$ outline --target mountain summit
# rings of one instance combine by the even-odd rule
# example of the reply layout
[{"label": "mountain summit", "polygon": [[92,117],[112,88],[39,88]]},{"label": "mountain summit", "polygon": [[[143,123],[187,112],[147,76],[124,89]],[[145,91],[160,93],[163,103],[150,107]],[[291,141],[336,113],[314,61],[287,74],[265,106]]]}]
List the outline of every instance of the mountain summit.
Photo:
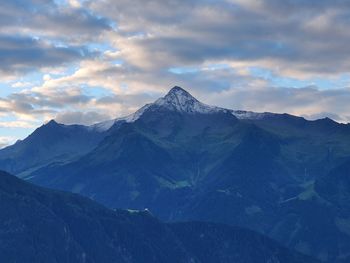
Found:
[{"label": "mountain summit", "polygon": [[[181,113],[194,114],[202,114],[225,113],[230,113],[239,119],[261,119],[274,113],[260,113],[248,111],[227,109],[215,106],[211,106],[201,102],[194,97],[188,92],[179,86],[174,86],[164,97],[160,98],[153,103],[146,105],[134,114],[130,115],[127,119],[130,120],[130,119],[135,120],[141,116],[146,109],[153,107],[162,107],[172,111],[176,111]],[[133,118],[130,118],[131,115]],[[135,118],[136,114],[137,118]]]},{"label": "mountain summit", "polygon": [[258,113],[249,111],[237,110],[226,109],[221,107],[211,106],[201,102],[198,100],[188,92],[179,86],[175,86],[163,97],[157,99],[154,103],[150,103],[145,105],[134,113],[124,117],[95,124],[91,126],[94,129],[101,131],[107,130],[117,122],[125,121],[129,123],[134,122],[140,118],[147,111],[157,111],[161,109],[165,110],[164,109],[185,114],[202,114],[225,113],[230,113],[239,119],[261,119],[273,113]]},{"label": "mountain summit", "polygon": [[170,110],[172,110],[187,113],[205,113],[205,114],[209,113],[213,113],[221,111],[225,111],[224,109],[212,106],[207,105],[199,101],[195,98],[188,92],[180,87],[176,86],[170,90],[166,96],[161,98],[156,101],[153,105],[164,107]]},{"label": "mountain summit", "polygon": [[[117,122],[124,121],[129,123],[134,122],[140,118],[146,111],[157,111],[160,109],[164,109],[168,110],[182,113],[187,114],[208,114],[220,112],[232,112],[232,114],[236,116],[235,111],[228,110],[223,108],[207,105],[201,102],[194,97],[188,92],[179,86],[175,86],[163,97],[157,99],[154,103],[150,103],[145,105],[134,113],[124,117],[113,120],[98,123],[92,126],[94,129],[101,130],[107,130]],[[240,113],[244,111],[242,111],[236,111]]]}]

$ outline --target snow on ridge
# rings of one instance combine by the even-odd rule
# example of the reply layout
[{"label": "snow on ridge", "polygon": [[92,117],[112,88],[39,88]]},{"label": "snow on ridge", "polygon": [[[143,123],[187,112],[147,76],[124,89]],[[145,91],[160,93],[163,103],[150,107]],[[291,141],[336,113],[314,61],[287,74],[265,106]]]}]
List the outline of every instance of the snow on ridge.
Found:
[{"label": "snow on ridge", "polygon": [[126,121],[124,122],[130,123],[134,122],[141,117],[145,110],[149,108],[152,104],[147,104],[145,105],[134,113],[124,117],[118,118],[111,120],[106,121],[95,124],[94,124],[89,128],[95,129],[101,132],[106,131],[109,129],[117,122]]},{"label": "snow on ridge", "polygon": [[152,104],[147,104],[145,105],[134,113],[127,116],[123,118],[118,119],[120,120],[123,120],[129,123],[134,122],[140,118],[143,114]]},{"label": "snow on ridge", "polygon": [[113,125],[116,121],[116,119],[111,120],[105,121],[98,123],[94,124],[88,127],[91,129],[96,130],[102,132],[107,130],[113,126]]},{"label": "snow on ridge", "polygon": [[232,115],[239,119],[247,119],[254,120],[261,119],[272,113],[263,112],[265,113],[259,113],[250,111],[236,110],[231,110]]}]

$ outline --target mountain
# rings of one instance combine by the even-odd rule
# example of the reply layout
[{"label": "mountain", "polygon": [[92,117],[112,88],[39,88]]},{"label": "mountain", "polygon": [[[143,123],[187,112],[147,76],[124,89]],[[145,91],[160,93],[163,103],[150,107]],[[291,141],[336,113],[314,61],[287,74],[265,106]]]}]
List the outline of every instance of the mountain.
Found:
[{"label": "mountain", "polygon": [[0,209],[7,212],[0,213],[0,262],[58,262],[62,263],[69,262],[103,263],[114,262],[187,262],[192,263],[209,262],[265,263],[269,262],[298,263],[312,263],[317,261],[310,258],[283,248],[273,241],[249,230],[217,224],[196,222],[169,224],[162,223],[153,217],[149,212],[113,210],[108,209],[92,201],[77,195],[40,188],[25,182],[7,173],[0,171]]},{"label": "mountain", "polygon": [[23,177],[43,166],[45,166],[53,162],[66,162],[85,154],[92,150],[104,137],[104,131],[94,129],[81,125],[62,125],[53,120],[35,130],[32,134],[22,141],[17,141],[15,144],[5,148],[0,151],[0,166],[1,168],[17,175]]},{"label": "mountain", "polygon": [[224,112],[226,113],[230,113],[239,119],[261,119],[267,116],[275,114],[270,113],[257,113],[249,111],[235,110],[231,110],[223,108],[207,105],[199,101],[186,91],[180,87],[174,86],[165,97],[159,99],[153,103],[147,104],[134,113],[125,117],[99,123],[91,126],[95,129],[100,129],[105,130],[111,128],[115,123],[126,122],[131,123],[136,121],[146,112],[151,110],[156,111],[160,108],[164,108],[171,111],[176,112],[191,114],[207,114]]},{"label": "mountain", "polygon": [[127,117],[95,125],[90,129],[105,131],[105,136],[92,150],[71,161],[63,163],[51,163],[27,174],[31,182],[48,187],[82,194],[111,208],[138,209],[148,209],[160,219],[168,221],[188,221],[197,220],[245,227],[266,235],[291,248],[329,262],[341,262],[348,257],[350,249],[350,232],[343,230],[349,228],[350,224],[346,219],[350,209],[345,205],[340,216],[339,208],[342,204],[344,192],[349,191],[347,184],[340,183],[335,187],[331,203],[326,182],[332,181],[334,170],[346,163],[350,156],[350,126],[327,119],[308,121],[303,118],[286,114],[260,113],[230,110],[203,104],[186,91],[175,86],[165,97],[145,106],[135,113]]}]

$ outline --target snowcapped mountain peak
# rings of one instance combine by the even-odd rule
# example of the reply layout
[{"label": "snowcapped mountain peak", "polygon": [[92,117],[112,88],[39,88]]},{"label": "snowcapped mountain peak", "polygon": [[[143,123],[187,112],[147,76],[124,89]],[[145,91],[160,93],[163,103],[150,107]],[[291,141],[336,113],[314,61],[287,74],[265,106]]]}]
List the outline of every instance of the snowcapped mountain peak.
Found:
[{"label": "snowcapped mountain peak", "polygon": [[153,103],[147,104],[134,113],[129,115],[125,117],[119,118],[112,120],[99,123],[92,125],[91,128],[103,131],[107,130],[111,127],[117,122],[122,121],[129,122],[133,122],[139,119],[143,115],[145,111],[151,108],[163,107],[169,110],[176,111],[183,113],[188,113],[192,114],[199,113],[206,114],[220,112],[225,112],[229,110],[221,108],[207,105],[199,101],[195,98],[188,92],[180,87],[174,86],[164,97],[160,98]]},{"label": "snowcapped mountain peak", "polygon": [[239,119],[260,119],[268,115],[268,113],[258,113],[247,111],[236,111],[218,107],[210,106],[199,101],[188,92],[180,87],[175,86],[163,97],[160,98],[153,103],[147,104],[138,110],[134,113],[124,117],[95,124],[89,127],[102,131],[108,130],[110,128],[116,123],[121,121],[130,123],[134,122],[140,118],[146,111],[150,109],[157,110],[160,108],[164,108],[171,111],[190,114],[209,114],[221,112],[226,113],[230,113]]},{"label": "snowcapped mountain peak", "polygon": [[185,113],[212,113],[217,112],[225,110],[224,109],[212,106],[210,106],[200,102],[189,93],[180,87],[176,86],[170,90],[166,96],[161,98],[156,101],[153,105],[164,107],[168,109]]}]

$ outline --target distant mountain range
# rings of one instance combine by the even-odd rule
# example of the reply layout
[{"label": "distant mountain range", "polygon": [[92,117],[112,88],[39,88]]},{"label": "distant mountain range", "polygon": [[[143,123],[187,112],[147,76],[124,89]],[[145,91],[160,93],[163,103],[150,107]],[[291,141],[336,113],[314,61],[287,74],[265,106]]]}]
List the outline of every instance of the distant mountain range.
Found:
[{"label": "distant mountain range", "polygon": [[71,161],[91,151],[105,136],[105,131],[91,127],[91,128],[81,125],[67,125],[59,124],[53,120],[36,130],[23,141],[17,141],[15,144],[0,151],[0,166],[4,169],[21,177],[24,177],[34,171],[50,163],[64,163],[68,161]]},{"label": "distant mountain range", "polygon": [[264,263],[268,262],[285,263],[317,263],[315,260],[282,247],[270,239],[248,230],[216,224],[194,222],[170,224],[161,223],[147,212],[114,210],[110,210],[94,202],[76,195],[41,188],[22,181],[15,177],[0,171],[0,208],[2,212],[0,216],[0,261],[9,263],[13,262],[88,263],[110,263],[114,262],[127,263],[153,262],[158,263],[164,262],[209,263]]},{"label": "distant mountain range", "polygon": [[26,139],[0,151],[0,168],[11,172],[36,184],[81,194],[112,208],[135,209],[148,209],[156,216],[165,221],[197,220],[221,223],[248,228],[266,235],[291,248],[329,262],[350,262],[350,125],[337,123],[328,118],[314,121],[286,114],[262,113],[230,110],[206,105],[200,102],[183,89],[174,86],[166,96],[151,104],[146,105],[130,116],[90,126],[64,125],[52,121],[38,129]]}]

